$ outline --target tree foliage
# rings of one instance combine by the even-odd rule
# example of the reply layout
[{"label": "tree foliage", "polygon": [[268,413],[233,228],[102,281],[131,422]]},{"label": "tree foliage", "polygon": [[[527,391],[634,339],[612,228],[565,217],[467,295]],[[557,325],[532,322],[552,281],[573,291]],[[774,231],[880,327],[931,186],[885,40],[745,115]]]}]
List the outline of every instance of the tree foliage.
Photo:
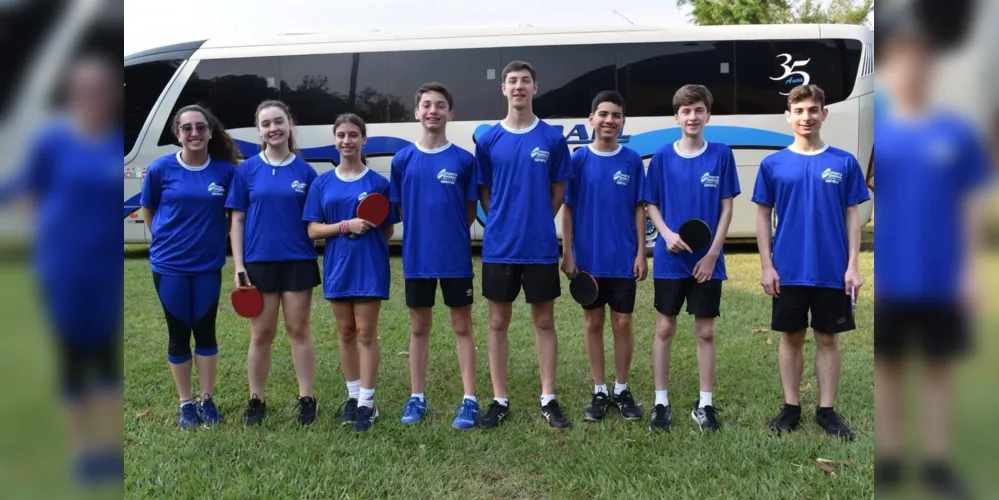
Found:
[{"label": "tree foliage", "polygon": [[699,25],[766,24],[819,23],[850,24],[870,25],[875,0],[829,0],[828,5],[823,5],[822,0],[677,0],[677,6],[691,5],[693,9],[691,15],[693,22]]}]

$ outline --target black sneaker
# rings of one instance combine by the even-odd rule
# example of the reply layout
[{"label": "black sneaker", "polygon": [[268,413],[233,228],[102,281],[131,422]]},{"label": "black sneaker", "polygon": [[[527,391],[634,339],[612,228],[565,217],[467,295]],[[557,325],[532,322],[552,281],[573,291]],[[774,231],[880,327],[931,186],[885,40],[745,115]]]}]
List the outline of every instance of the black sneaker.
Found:
[{"label": "black sneaker", "polygon": [[251,396],[244,414],[244,421],[247,426],[253,426],[261,424],[266,414],[266,403],[260,399],[256,394]]},{"label": "black sneaker", "polygon": [[716,416],[717,409],[711,405],[707,405],[702,408],[699,405],[699,400],[694,403],[694,405],[691,416],[694,421],[697,422],[701,429],[714,432],[720,430],[721,425]]},{"label": "black sneaker", "polygon": [[947,464],[940,462],[926,463],[923,468],[923,481],[929,490],[939,495],[943,498],[952,499],[971,499],[970,492],[952,468]]},{"label": "black sneaker", "polygon": [[898,458],[893,457],[889,458],[880,458],[875,461],[874,482],[875,492],[881,492],[889,491],[898,487],[902,479],[902,466],[901,462]]},{"label": "black sneaker", "polygon": [[671,428],[671,422],[672,418],[671,407],[668,405],[657,404],[653,409],[649,425],[649,430],[657,430],[665,432],[669,432]]},{"label": "black sneaker", "polygon": [[612,401],[613,405],[617,408],[625,420],[634,421],[641,420],[642,416],[642,412],[639,406],[635,401],[630,391],[628,390],[624,390],[619,394],[614,396]]},{"label": "black sneaker", "polygon": [[769,429],[775,432],[779,435],[786,431],[792,431],[797,429],[800,423],[801,410],[800,406],[792,406],[785,403],[782,407],[778,415],[771,419],[768,425]]},{"label": "black sneaker", "polygon": [[299,398],[297,408],[298,406],[298,420],[300,424],[307,425],[311,424],[315,421],[317,412],[317,401],[312,397],[307,396],[305,397]]},{"label": "black sneaker", "polygon": [[356,419],[357,408],[358,406],[358,400],[355,398],[349,398],[342,406],[342,412],[340,416],[340,425],[353,425]]},{"label": "black sneaker", "polygon": [[548,404],[540,407],[541,414],[552,428],[567,428],[571,426],[571,422],[563,413],[558,404],[557,400],[552,399]]},{"label": "black sneaker", "polygon": [[821,427],[830,435],[844,439],[848,441],[852,441],[854,437],[852,431],[838,414],[831,408],[825,409],[819,408],[816,412],[816,422]]},{"label": "black sneaker", "polygon": [[484,429],[488,429],[498,427],[503,420],[508,416],[510,410],[509,405],[503,405],[494,400],[490,404],[485,415],[480,419],[480,426]]},{"label": "black sneaker", "polygon": [[591,402],[587,405],[584,411],[584,420],[592,422],[600,421],[604,419],[606,415],[608,407],[612,404],[608,395],[602,392],[598,392],[594,394],[593,393]]}]

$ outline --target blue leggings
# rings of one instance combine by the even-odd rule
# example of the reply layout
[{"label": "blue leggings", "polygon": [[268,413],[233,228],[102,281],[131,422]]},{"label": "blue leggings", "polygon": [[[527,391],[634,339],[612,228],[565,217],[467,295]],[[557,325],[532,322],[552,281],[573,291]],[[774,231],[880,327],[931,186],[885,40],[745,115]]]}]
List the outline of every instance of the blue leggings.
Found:
[{"label": "blue leggings", "polygon": [[221,288],[221,271],[211,273],[192,275],[164,275],[153,272],[154,284],[164,310],[169,334],[168,359],[170,363],[177,364],[187,362],[192,358],[190,340],[193,332],[195,344],[194,353],[200,356],[212,356],[217,354],[218,350],[216,338],[216,319]]}]

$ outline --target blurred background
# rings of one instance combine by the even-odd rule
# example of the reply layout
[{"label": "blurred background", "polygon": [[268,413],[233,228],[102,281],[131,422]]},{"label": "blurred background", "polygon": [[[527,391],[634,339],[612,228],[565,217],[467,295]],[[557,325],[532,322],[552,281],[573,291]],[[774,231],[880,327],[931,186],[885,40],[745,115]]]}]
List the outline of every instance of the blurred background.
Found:
[{"label": "blurred background", "polygon": [[[0,46],[5,47],[4,67],[0,74],[0,223],[0,317],[4,342],[0,355],[0,389],[5,403],[0,406],[0,481],[6,498],[73,495],[74,446],[65,425],[50,323],[40,301],[33,247],[35,224],[22,167],[40,129],[59,114],[84,112],[66,107],[70,71],[82,53],[103,53],[116,60],[123,38],[125,55],[154,46],[217,35],[247,32],[246,17],[261,19],[264,15],[255,8],[221,11],[209,4],[188,4],[140,0],[146,7],[126,24],[125,12],[139,3],[99,0],[8,0],[0,2]],[[877,24],[908,15],[941,51],[941,62],[926,79],[935,105],[958,113],[973,126],[999,166],[999,56],[999,0],[880,0],[870,21],[878,38]],[[979,269],[986,289],[976,322],[978,334],[974,355],[960,368],[954,433],[956,462],[980,492],[999,491],[999,398],[999,262],[999,197],[991,196]],[[733,22],[723,15],[708,16],[707,12],[724,13],[726,0],[624,1],[619,9],[608,8],[606,2],[588,2],[601,7],[599,15],[587,17],[587,2],[544,2],[543,9],[566,15],[532,17],[535,26],[557,18],[566,24],[647,24],[674,25],[692,22]],[[331,16],[295,16],[294,2],[286,2],[261,30],[270,32],[323,31],[340,24],[328,21],[357,3],[321,2]],[[116,223],[74,232],[74,238],[48,240],[70,254],[80,244],[116,255],[120,226]],[[377,9],[384,29],[411,24],[416,9],[407,3],[380,0],[365,3],[365,10]],[[462,1],[453,7],[494,24],[519,24],[523,22],[501,5]],[[93,199],[94,207],[80,207],[94,213],[117,211],[118,200]],[[890,107],[893,96],[883,91],[879,104]],[[832,13],[842,1],[823,2]],[[759,22],[786,22],[769,14]],[[761,13],[776,2],[760,0]],[[62,223],[71,228],[81,221],[69,218]],[[934,203],[932,199],[912,199],[912,203]],[[910,391],[920,393],[917,381]],[[121,86],[107,91],[121,93]]]}]

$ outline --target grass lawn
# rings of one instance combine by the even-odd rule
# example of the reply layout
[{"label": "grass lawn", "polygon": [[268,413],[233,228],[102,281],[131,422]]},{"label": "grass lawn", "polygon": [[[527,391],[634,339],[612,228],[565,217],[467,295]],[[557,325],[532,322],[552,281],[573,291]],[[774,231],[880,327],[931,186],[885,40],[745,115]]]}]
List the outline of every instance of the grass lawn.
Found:
[{"label": "grass lawn", "polygon": [[[431,411],[427,422],[407,427],[398,422],[399,411],[410,393],[408,377],[408,312],[404,305],[400,258],[393,257],[392,299],[383,305],[380,326],[381,364],[375,399],[382,416],[370,432],[358,436],[335,424],[336,411],[347,393],[339,363],[333,314],[320,293],[315,293],[312,326],[317,348],[317,394],[321,417],[315,426],[303,429],[294,422],[297,388],[287,339],[279,332],[267,392],[270,411],[263,427],[248,430],[240,420],[248,394],[245,366],[250,324],[233,313],[227,299],[231,284],[231,264],[226,268],[218,326],[221,351],[216,400],[227,419],[220,428],[181,432],[176,424],[176,396],[165,358],[166,328],[145,258],[126,259],[125,432],[127,496],[221,495],[233,498],[307,497],[338,498],[408,496],[423,498],[651,497],[664,494],[716,498],[869,498],[873,493],[873,404],[872,303],[869,292],[859,296],[858,330],[842,336],[843,376],[836,407],[850,420],[858,439],[847,444],[826,437],[812,420],[818,392],[813,369],[814,342],[807,343],[803,391],[804,425],[796,435],[779,438],[769,436],[765,425],[782,403],[777,364],[778,333],[768,331],[770,303],[758,285],[758,255],[747,252],[727,255],[730,280],[724,286],[723,315],[717,325],[718,367],[715,401],[725,428],[717,435],[702,434],[688,415],[699,391],[691,318],[682,317],[674,349],[669,397],[675,410],[672,434],[649,433],[646,422],[626,422],[615,416],[595,425],[581,420],[592,386],[582,340],[582,316],[563,279],[563,296],[556,306],[556,326],[559,333],[558,398],[575,423],[569,431],[550,430],[537,412],[540,385],[528,306],[519,298],[510,331],[509,397],[512,405],[511,418],[497,430],[459,433],[449,425],[462,394],[454,342],[443,306],[435,312],[427,390]],[[636,348],[630,385],[647,416],[653,400],[651,348],[654,319],[652,281],[640,282],[635,316]],[[475,311],[479,401],[491,399],[484,327],[488,312],[477,282]],[[852,462],[828,474],[815,463],[818,458]],[[608,382],[613,383],[613,357],[609,326],[606,338]],[[874,254],[865,252],[861,261],[863,276],[871,280]]]}]

